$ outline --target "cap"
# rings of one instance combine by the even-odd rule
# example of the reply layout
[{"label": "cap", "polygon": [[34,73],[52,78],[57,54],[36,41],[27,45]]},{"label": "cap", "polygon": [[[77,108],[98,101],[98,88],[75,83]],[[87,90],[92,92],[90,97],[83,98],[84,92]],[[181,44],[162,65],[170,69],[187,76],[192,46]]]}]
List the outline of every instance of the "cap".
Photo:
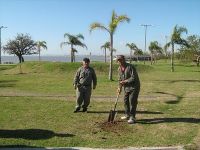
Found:
[{"label": "cap", "polygon": [[125,60],[125,59],[124,55],[117,55],[116,61],[117,60]]},{"label": "cap", "polygon": [[83,58],[83,61],[86,62],[90,62],[90,59],[88,58]]}]

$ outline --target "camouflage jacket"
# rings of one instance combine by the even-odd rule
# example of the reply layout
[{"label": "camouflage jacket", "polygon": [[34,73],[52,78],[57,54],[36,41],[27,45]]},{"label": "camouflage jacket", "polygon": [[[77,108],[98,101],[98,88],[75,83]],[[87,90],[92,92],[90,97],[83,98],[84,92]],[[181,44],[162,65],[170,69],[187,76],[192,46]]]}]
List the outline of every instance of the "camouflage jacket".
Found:
[{"label": "camouflage jacket", "polygon": [[140,82],[138,74],[134,66],[128,63],[125,63],[125,70],[123,71],[122,72],[121,67],[118,68],[119,82],[125,80],[129,81],[123,86],[124,88],[124,89],[125,92],[129,92],[133,90],[134,89],[140,89]]},{"label": "camouflage jacket", "polygon": [[91,86],[92,84],[93,81],[93,86],[95,86],[96,88],[97,83],[97,79],[96,74],[93,68],[89,67],[88,68],[80,67],[77,71],[74,78],[74,85],[78,86],[76,87],[83,86]]}]

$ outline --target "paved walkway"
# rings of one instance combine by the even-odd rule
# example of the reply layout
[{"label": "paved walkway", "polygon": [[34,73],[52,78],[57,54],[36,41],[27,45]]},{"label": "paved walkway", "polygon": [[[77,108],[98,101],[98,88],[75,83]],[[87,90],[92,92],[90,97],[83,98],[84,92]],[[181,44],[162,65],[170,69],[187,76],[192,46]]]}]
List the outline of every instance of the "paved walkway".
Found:
[{"label": "paved walkway", "polygon": [[54,148],[53,147],[51,148],[52,147],[46,148],[0,148],[2,150],[184,150],[182,146],[175,146],[173,147],[141,147],[143,148],[130,147],[118,149],[110,149],[96,148],[92,148],[76,147],[68,147],[64,148],[66,147]]}]

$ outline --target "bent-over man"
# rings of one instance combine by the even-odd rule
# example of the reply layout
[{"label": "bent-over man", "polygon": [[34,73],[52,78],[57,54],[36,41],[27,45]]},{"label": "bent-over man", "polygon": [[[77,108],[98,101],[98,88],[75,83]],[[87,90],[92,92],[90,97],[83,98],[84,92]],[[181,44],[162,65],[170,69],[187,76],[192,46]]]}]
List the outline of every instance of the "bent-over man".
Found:
[{"label": "bent-over man", "polygon": [[135,68],[132,64],[126,63],[125,58],[123,55],[118,55],[117,57],[117,61],[119,65],[118,71],[119,75],[119,85],[118,92],[120,93],[122,88],[119,88],[122,86],[124,90],[124,100],[125,116],[121,117],[121,119],[127,119],[129,124],[131,124],[135,123],[136,110],[138,102],[138,97],[140,90],[140,82],[138,74]]}]

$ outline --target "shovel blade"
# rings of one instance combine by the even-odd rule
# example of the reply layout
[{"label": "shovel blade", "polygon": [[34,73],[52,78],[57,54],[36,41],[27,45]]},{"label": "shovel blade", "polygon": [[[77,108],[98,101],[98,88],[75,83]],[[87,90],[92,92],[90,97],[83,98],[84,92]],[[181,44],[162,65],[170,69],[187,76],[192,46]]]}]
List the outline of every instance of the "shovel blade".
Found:
[{"label": "shovel blade", "polygon": [[117,112],[112,110],[110,110],[109,117],[108,118],[108,122],[113,122],[115,118]]}]

